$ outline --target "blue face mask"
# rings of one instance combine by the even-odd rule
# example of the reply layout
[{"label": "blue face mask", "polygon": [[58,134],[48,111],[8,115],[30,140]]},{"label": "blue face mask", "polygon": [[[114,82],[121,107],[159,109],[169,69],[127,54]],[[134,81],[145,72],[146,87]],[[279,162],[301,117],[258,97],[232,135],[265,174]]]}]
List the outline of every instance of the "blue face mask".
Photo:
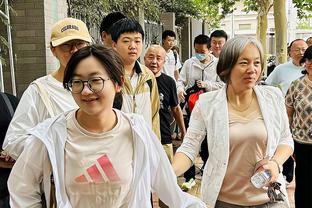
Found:
[{"label": "blue face mask", "polygon": [[202,53],[195,53],[195,57],[200,61],[201,61],[205,60],[208,56],[208,54]]}]

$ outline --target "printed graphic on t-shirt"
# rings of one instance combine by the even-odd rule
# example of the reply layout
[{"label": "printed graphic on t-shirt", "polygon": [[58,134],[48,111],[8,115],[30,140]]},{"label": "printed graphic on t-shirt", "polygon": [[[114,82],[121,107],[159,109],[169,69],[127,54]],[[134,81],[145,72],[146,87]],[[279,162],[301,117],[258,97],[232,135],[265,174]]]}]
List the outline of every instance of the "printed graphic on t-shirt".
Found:
[{"label": "printed graphic on t-shirt", "polygon": [[[75,178],[75,181],[78,183],[93,182],[97,183],[110,181],[111,182],[115,182],[120,181],[120,179],[115,169],[112,164],[107,155],[103,155],[97,159],[95,163],[86,169],[85,173]],[[87,180],[89,178],[91,181]]]},{"label": "printed graphic on t-shirt", "polygon": [[163,105],[164,98],[164,94],[163,93],[159,93],[160,105],[160,109],[164,109],[164,103]]}]

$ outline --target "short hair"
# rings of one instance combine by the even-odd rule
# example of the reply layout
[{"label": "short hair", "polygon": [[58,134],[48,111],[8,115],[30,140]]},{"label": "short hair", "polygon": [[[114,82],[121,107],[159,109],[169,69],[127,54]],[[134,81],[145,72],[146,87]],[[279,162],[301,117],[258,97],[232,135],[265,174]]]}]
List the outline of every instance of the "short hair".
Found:
[{"label": "short hair", "polygon": [[[301,66],[306,60],[312,60],[312,46],[309,46],[306,50],[301,60],[300,61]],[[307,71],[304,69],[302,72],[302,74],[307,74]]]},{"label": "short hair", "polygon": [[203,34],[196,36],[194,40],[194,47],[196,43],[197,44],[202,44],[200,45],[205,44],[206,44],[208,49],[209,49],[211,45],[210,44],[210,38],[206,35]]},{"label": "short hair", "polygon": [[302,39],[296,39],[292,41],[289,45],[289,49],[291,50],[291,48],[294,43],[298,41],[301,41],[306,42]]},{"label": "short hair", "polygon": [[216,30],[212,32],[210,36],[210,41],[212,38],[213,37],[220,38],[224,37],[227,42],[228,37],[227,33],[223,30]]},{"label": "short hair", "polygon": [[69,90],[68,82],[71,80],[76,69],[78,64],[83,60],[87,58],[92,56],[94,57],[100,62],[107,72],[109,76],[109,78],[120,86],[124,85],[123,84],[124,69],[123,62],[119,55],[115,50],[110,47],[102,46],[104,45],[94,44],[96,45],[87,46],[75,52],[70,59],[65,69],[63,83],[64,88],[68,90]]},{"label": "short hair", "polygon": [[170,30],[165,30],[162,34],[162,40],[165,40],[168,36],[173,37],[176,39],[176,35],[174,31]]},{"label": "short hair", "polygon": [[150,50],[151,49],[160,49],[163,54],[164,58],[163,56],[164,60],[166,56],[166,51],[165,50],[162,46],[155,44],[153,44],[149,46],[145,53],[144,57],[146,57],[146,56]]},{"label": "short hair", "polygon": [[230,76],[231,72],[239,57],[243,51],[249,44],[253,44],[259,51],[261,64],[261,69],[263,72],[264,68],[264,55],[261,43],[256,39],[251,37],[235,37],[226,42],[220,53],[219,60],[217,66],[217,73],[222,81],[226,83],[228,83],[230,79]]},{"label": "short hair", "polygon": [[122,34],[127,33],[140,33],[142,36],[142,40],[144,40],[144,32],[142,27],[138,21],[131,19],[127,18],[123,18],[118,21],[111,27],[110,32],[112,39],[114,42],[118,42],[117,41]]},{"label": "short hair", "polygon": [[120,12],[113,12],[111,13],[110,13],[103,18],[100,26],[100,34],[102,34],[102,32],[106,32],[106,33],[110,34],[109,28],[110,29],[112,25],[121,19],[126,18],[126,16]]}]

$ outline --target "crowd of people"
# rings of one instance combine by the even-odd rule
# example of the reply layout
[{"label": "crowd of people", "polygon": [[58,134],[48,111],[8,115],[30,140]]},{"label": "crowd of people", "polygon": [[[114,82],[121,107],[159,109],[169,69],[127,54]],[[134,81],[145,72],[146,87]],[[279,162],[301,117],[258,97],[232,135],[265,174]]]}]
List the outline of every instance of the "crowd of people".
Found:
[{"label": "crowd of people", "polygon": [[[265,56],[259,41],[250,37],[236,37],[229,39],[225,31],[216,29],[209,36],[202,34],[196,36],[193,43],[195,54],[182,64],[175,46],[176,36],[175,31],[165,30],[162,34],[162,45],[150,45],[144,55],[144,60],[139,61],[144,44],[144,31],[140,24],[119,12],[113,12],[104,17],[100,27],[100,33],[103,44],[93,44],[85,22],[72,18],[65,18],[57,22],[51,29],[50,50],[61,65],[53,73],[34,80],[25,91],[20,100],[2,92],[0,98],[1,143],[3,150],[0,157],[0,207],[63,207],[153,207],[153,197],[158,196],[160,207],[193,208],[213,207],[220,208],[249,207],[264,208],[290,207],[286,187],[295,178],[295,203],[297,208],[312,207],[311,169],[312,125],[312,47],[302,39],[293,40],[289,46],[289,62],[278,65],[265,81],[266,85],[260,84],[265,68]],[[199,154],[203,160],[201,194],[200,199],[187,193],[195,184],[195,160]],[[174,154],[172,139],[175,132],[183,142]],[[177,184],[177,176],[184,175],[185,181],[181,187]],[[259,180],[264,180],[262,187],[257,187]],[[294,160],[296,177],[293,178]]]}]

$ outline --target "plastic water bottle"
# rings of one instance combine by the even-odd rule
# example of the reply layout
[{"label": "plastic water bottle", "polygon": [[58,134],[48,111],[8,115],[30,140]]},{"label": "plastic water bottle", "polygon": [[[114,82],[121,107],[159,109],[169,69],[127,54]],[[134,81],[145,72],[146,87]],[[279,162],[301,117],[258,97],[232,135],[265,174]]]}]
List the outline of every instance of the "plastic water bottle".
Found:
[{"label": "plastic water bottle", "polygon": [[271,177],[271,173],[268,171],[262,171],[260,172],[259,172],[255,174],[251,177],[251,183],[257,188],[261,188],[269,181]]}]

